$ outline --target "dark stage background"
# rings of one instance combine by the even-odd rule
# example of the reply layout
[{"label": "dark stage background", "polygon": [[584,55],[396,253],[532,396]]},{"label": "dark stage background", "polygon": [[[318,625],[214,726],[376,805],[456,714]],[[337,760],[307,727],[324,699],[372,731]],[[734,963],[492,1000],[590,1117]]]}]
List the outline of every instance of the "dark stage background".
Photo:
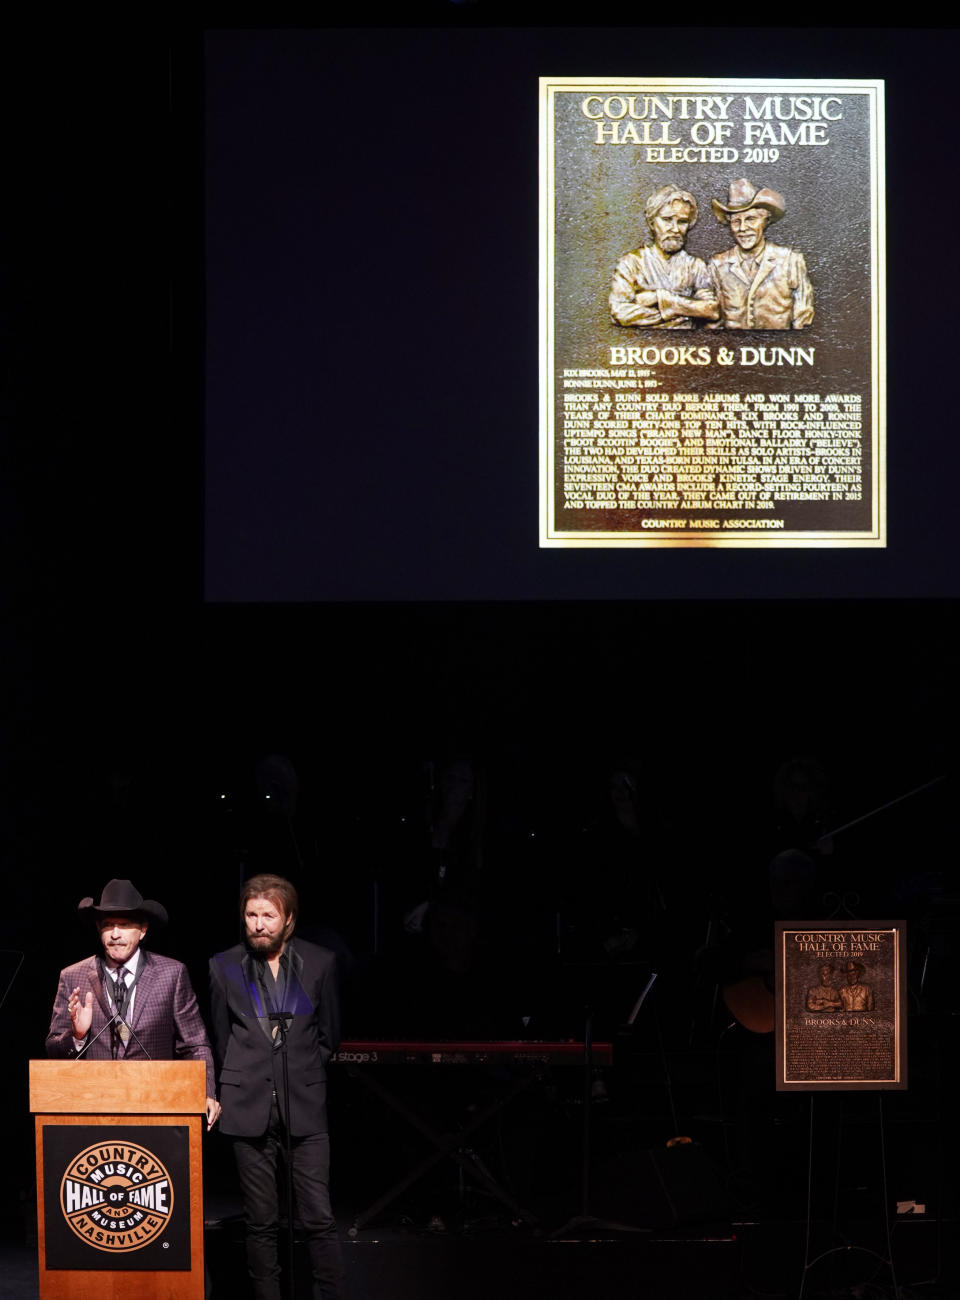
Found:
[{"label": "dark stage background", "polygon": [[[931,1225],[956,1221],[956,846],[956,417],[941,395],[957,333],[952,319],[919,330],[912,311],[912,215],[928,174],[955,199],[950,160],[938,146],[954,32],[793,34],[784,71],[888,77],[891,543],[888,553],[630,553],[603,569],[604,557],[552,553],[544,592],[498,585],[516,557],[526,585],[545,561],[535,553],[534,307],[510,386],[517,399],[518,483],[487,561],[442,529],[428,543],[443,553],[445,600],[339,600],[290,602],[290,583],[256,602],[203,603],[204,458],[198,34],[77,30],[10,42],[5,90],[27,128],[11,145],[21,190],[4,255],[9,430],[0,475],[8,569],[3,629],[2,961],[7,1159],[0,1214],[9,1242],[29,1243],[33,1210],[25,1060],[41,1053],[58,970],[92,949],[75,904],[119,874],[167,905],[172,922],[154,946],[184,960],[202,991],[208,955],[236,939],[233,899],[243,875],[268,865],[292,876],[303,892],[302,930],[341,951],[346,1035],[581,1036],[587,1007],[618,1055],[596,1092],[597,1201],[614,1217],[658,1222],[663,1210],[640,1186],[644,1154],[678,1132],[694,1135],[720,1188],[719,1219],[799,1222],[806,1188],[806,1101],[774,1094],[770,1046],[731,1021],[718,994],[784,909],[783,886],[799,863],[809,915],[830,915],[838,894],[857,915],[906,917],[910,928],[910,1092],[887,1099],[890,1195],[926,1201]],[[549,1097],[500,1127],[491,1161],[554,1228],[580,1206],[580,1080],[563,1077]],[[410,1157],[398,1129],[340,1077],[332,1085],[339,1205],[361,1207]],[[871,1097],[823,1108],[826,1204],[832,1203],[836,1125],[854,1153],[838,1185],[845,1212],[874,1224],[878,1183]],[[455,1225],[464,1205],[448,1177],[390,1210],[416,1234],[436,1212]],[[504,1080],[485,1075],[436,1099],[453,1123]],[[435,435],[399,412],[411,466],[423,465]],[[551,32],[550,73],[572,68],[580,34]],[[207,1144],[211,1188],[228,1186],[227,1156],[216,1137]],[[652,967],[660,976],[633,1029],[623,1024]],[[417,934],[404,919],[425,900],[442,923]],[[911,134],[893,106],[915,113],[925,96],[929,129]],[[535,217],[525,209],[526,232],[511,256],[535,258]],[[883,807],[822,850],[819,835]],[[750,35],[738,56],[748,63],[773,37]],[[941,1260],[932,1246],[913,1275],[934,1276]],[[397,214],[397,193],[383,195],[383,225]],[[338,582],[350,579],[350,555],[337,552]],[[621,49],[609,70],[633,71]]]}]

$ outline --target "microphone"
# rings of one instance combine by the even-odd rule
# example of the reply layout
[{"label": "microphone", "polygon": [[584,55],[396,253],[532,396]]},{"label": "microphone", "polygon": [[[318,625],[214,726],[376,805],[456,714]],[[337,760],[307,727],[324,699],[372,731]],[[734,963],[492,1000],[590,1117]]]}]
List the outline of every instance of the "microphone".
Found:
[{"label": "microphone", "polygon": [[76,1052],[75,1060],[79,1060],[106,1030],[118,1022],[127,1029],[148,1060],[153,1059],[135,1033],[131,1024],[117,1011],[110,1019],[106,1020],[104,1024],[94,1037],[89,1040],[80,1051]]}]

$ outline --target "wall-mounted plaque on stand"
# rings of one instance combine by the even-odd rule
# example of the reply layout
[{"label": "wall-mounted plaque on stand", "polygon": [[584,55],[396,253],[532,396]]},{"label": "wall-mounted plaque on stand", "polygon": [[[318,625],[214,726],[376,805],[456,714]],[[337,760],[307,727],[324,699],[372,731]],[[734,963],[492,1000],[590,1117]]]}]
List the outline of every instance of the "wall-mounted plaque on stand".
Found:
[{"label": "wall-mounted plaque on stand", "polygon": [[864,80],[540,78],[540,545],[544,547],[879,547],[885,545],[884,242],[883,82]]},{"label": "wall-mounted plaque on stand", "polygon": [[781,922],[776,924],[776,1037],[778,1090],[874,1090],[903,1089],[907,1087],[906,1021],[905,922],[899,921],[815,922]]}]

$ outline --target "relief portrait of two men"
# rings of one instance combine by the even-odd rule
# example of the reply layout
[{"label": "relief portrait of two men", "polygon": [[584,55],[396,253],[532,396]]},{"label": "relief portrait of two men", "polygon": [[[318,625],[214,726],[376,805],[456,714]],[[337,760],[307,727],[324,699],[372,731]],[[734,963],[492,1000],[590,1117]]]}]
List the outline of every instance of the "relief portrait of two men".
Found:
[{"label": "relief portrait of two men", "polygon": [[641,248],[625,254],[616,266],[608,301],[614,324],[646,328],[796,330],[810,326],[814,315],[812,288],[802,252],[767,239],[767,229],[786,215],[785,199],[774,190],[740,178],[729,184],[726,202],[713,198],[710,205],[717,220],[728,226],[735,245],[705,261],[686,252],[686,237],[699,218],[698,203],[691,193],[669,183],[648,196],[643,209],[650,240]]}]

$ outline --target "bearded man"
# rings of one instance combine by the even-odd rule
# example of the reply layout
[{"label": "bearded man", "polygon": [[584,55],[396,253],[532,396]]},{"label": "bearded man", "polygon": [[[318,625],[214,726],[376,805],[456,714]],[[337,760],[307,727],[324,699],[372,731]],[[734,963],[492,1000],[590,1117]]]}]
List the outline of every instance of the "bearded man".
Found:
[{"label": "bearded man", "polygon": [[651,239],[646,245],[622,257],[614,273],[609,300],[613,323],[625,326],[680,329],[692,329],[696,319],[715,321],[720,317],[717,299],[705,262],[685,252],[686,237],[698,220],[698,206],[692,194],[669,183],[653,193],[645,202],[644,213]]},{"label": "bearded man", "polygon": [[315,1300],[342,1300],[344,1267],[329,1195],[329,1143],[326,1106],[326,1065],[339,1042],[339,1009],[335,955],[329,950],[293,937],[299,903],[294,885],[282,877],[263,873],[246,881],[238,899],[244,942],[210,959],[211,1020],[222,1107],[221,1130],[232,1139],[243,1204],[248,1272],[256,1300],[281,1300],[278,1236],[280,1201],[277,1176],[281,1153],[289,1154],[297,1213],[308,1240]]}]

